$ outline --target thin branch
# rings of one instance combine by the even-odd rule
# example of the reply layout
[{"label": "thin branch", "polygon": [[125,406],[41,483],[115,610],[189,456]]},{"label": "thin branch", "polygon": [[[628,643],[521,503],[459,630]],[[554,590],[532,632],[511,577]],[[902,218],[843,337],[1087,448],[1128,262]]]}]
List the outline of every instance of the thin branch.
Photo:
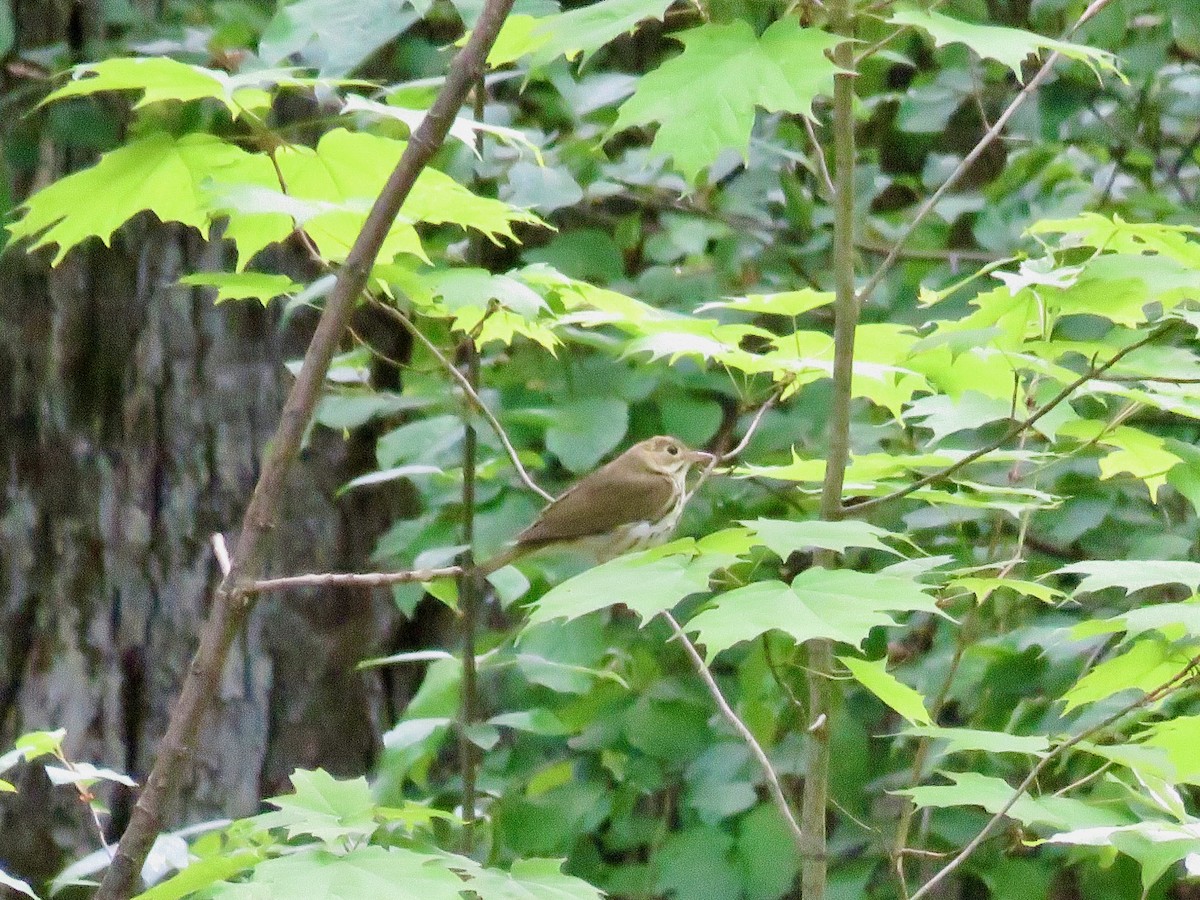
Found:
[{"label": "thin branch", "polygon": [[714,460],[714,464],[719,464],[738,456],[746,449],[760,425],[766,413],[776,405],[787,385],[782,383],[758,409],[750,423],[742,439],[730,450],[721,454],[719,458]]},{"label": "thin branch", "polygon": [[989,820],[984,827],[949,863],[912,895],[911,900],[920,900],[928,895],[954,871],[963,864],[988,837],[997,825],[1035,782],[1048,765],[1070,749],[1094,735],[1109,728],[1129,713],[1153,703],[1175,690],[1179,685],[1193,677],[1193,672],[1200,664],[1200,653],[1190,659],[1180,671],[1153,691],[1129,703],[1097,724],[1088,728],[1058,745],[1038,761],[1005,803]]},{"label": "thin branch", "polygon": [[717,466],[741,454],[749,444],[761,423],[765,415],[778,401],[790,382],[786,382],[778,385],[765,402],[759,407],[749,425],[745,434],[735,447],[728,451],[717,453],[702,471],[696,482],[688,493],[688,498],[695,494],[711,475]]},{"label": "thin branch", "polygon": [[1057,51],[1053,51],[1039,70],[1029,81],[970,152],[965,156],[938,189],[927,199],[895,241],[895,245],[860,291],[858,297],[859,304],[865,304],[899,258],[903,247],[937,205],[945,194],[951,189],[1001,133],[1010,119],[1046,78],[1062,55]]},{"label": "thin branch", "polygon": [[1094,366],[1062,389],[1057,395],[1040,407],[1024,421],[1014,423],[1001,437],[969,454],[954,464],[923,477],[903,488],[886,495],[851,504],[843,509],[846,514],[857,515],[907,496],[931,484],[945,479],[1009,442],[1029,429],[1038,421],[1071,396],[1078,388],[1101,375],[1127,355],[1157,339],[1180,324],[1180,320],[1170,320],[1151,331],[1146,337],[1129,345],[1116,353],[1104,365]]},{"label": "thin branch", "polygon": [[869,59],[894,40],[909,30],[913,26],[905,25],[901,25],[887,35],[868,46],[855,57],[855,69],[857,70],[863,62]]},{"label": "thin branch", "polygon": [[[921,207],[895,241],[894,246],[858,294],[859,305],[866,303],[900,256],[903,247],[944,196],[961,178],[990,145],[998,138],[1012,117],[1049,75],[1055,65],[1062,57],[1060,52],[1054,51],[1048,57],[1036,74],[1031,78],[975,146],[960,162],[949,176]],[[1112,0],[1095,0],[1068,32],[1068,37]]]},{"label": "thin branch", "polygon": [[[826,463],[819,510],[823,520],[834,521],[842,518],[844,480],[849,457],[852,386],[858,306],[855,290],[855,137],[854,0],[839,0],[830,4],[831,30],[843,39],[833,50],[833,61],[840,71],[835,75],[832,128],[836,166],[834,204],[833,261],[835,293],[834,352]],[[831,751],[828,721],[837,699],[830,678],[833,668],[833,645],[827,638],[807,641],[809,713],[814,722],[808,728],[809,756],[807,760],[802,809],[805,845],[802,851],[801,893],[806,900],[824,900],[827,886],[828,848],[826,825],[829,791]],[[837,554],[823,549],[815,556],[816,564],[830,569],[837,566]]]},{"label": "thin branch", "polygon": [[441,578],[456,577],[464,571],[460,565],[436,568],[366,573],[313,573],[258,580],[247,583],[242,590],[245,595],[252,595],[300,588],[319,587],[376,587],[415,582],[428,582]]},{"label": "thin branch", "polygon": [[[953,266],[960,262],[969,262],[988,263],[1010,261],[1013,257],[985,251],[962,249],[925,249],[903,248],[898,251],[899,258],[934,261],[943,261]],[[896,248],[859,239],[855,243],[855,247],[862,252],[886,256]]]},{"label": "thin branch", "polygon": [[[460,358],[465,357],[461,371],[456,365],[452,371],[461,376],[464,392],[461,414],[465,433],[461,457],[463,476],[461,491],[462,516],[460,541],[464,548],[459,560],[464,570],[458,577],[461,618],[462,646],[458,745],[460,776],[462,780],[461,802],[463,825],[462,852],[469,855],[474,849],[477,814],[477,786],[480,755],[468,732],[480,716],[479,676],[476,658],[480,608],[483,592],[483,577],[475,567],[474,553],[478,449],[477,432],[471,420],[471,408],[479,402],[480,370],[476,339],[487,316],[486,312],[476,329],[460,343]],[[476,230],[470,234],[467,258],[471,265],[483,267],[483,234]],[[476,83],[473,94],[473,111],[475,122],[483,123],[487,88],[481,76]],[[477,157],[483,158],[484,136],[482,130],[476,130],[473,143]],[[480,180],[477,167],[473,172],[472,187],[478,189]],[[495,308],[489,304],[488,314]]]},{"label": "thin branch", "polygon": [[214,554],[223,578],[228,576],[232,568],[232,564],[224,536],[218,532],[212,535],[211,541],[213,546]]},{"label": "thin branch", "polygon": [[1180,385],[1200,384],[1200,378],[1186,377],[1152,376],[1147,375],[1143,376],[1137,375],[1135,376],[1112,376],[1105,380],[1110,381],[1124,383],[1134,383],[1141,382],[1160,383]]},{"label": "thin branch", "polygon": [[776,806],[799,848],[804,848],[804,835],[790,807],[778,776],[768,756],[753,734],[728,703],[714,677],[697,649],[670,611],[664,611],[660,614],[665,618],[688,655],[696,672],[701,678],[722,715],[746,744],[758,763],[767,782],[769,791]]},{"label": "thin branch", "polygon": [[1054,792],[1051,796],[1058,797],[1063,796],[1077,789],[1099,777],[1115,765],[1114,760],[1109,760],[1095,770],[1081,777],[1075,781]]},{"label": "thin branch", "polygon": [[526,486],[548,502],[552,502],[554,498],[534,481],[520,461],[518,453],[499,421],[482,400],[468,379],[404,313],[394,307],[373,299],[372,303],[399,323],[431,353],[443,367],[457,382],[470,402],[486,420],[502,444],[521,480]]},{"label": "thin branch", "polygon": [[281,413],[280,422],[244,516],[230,570],[216,590],[209,618],[203,627],[198,648],[185,677],[154,764],[94,900],[126,900],[133,893],[150,848],[161,829],[169,798],[186,782],[185,769],[192,760],[205,710],[219,693],[221,674],[231,646],[253,606],[253,597],[244,591],[262,569],[265,536],[274,528],[288,472],[308,428],[336,348],[389,230],[418,176],[444,142],[462,102],[484,68],[487,54],[512,6],[514,0],[487,0],[466,45],[455,57],[444,84],[419,127],[415,131],[367,217],[329,295]]},{"label": "thin branch", "polygon": [[827,193],[827,197],[832,201],[836,194],[836,190],[828,165],[823,146],[817,136],[813,122],[806,116],[802,116],[807,136],[808,136],[822,186]]}]

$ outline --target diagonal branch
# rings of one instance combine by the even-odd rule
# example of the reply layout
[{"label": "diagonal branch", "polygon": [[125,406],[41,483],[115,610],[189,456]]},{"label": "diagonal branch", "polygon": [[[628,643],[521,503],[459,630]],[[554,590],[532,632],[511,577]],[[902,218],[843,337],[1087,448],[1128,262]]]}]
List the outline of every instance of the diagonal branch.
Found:
[{"label": "diagonal branch", "polygon": [[1154,690],[1132,701],[1097,724],[1086,729],[1058,745],[1037,762],[1026,777],[1015,789],[1007,801],[989,820],[984,827],[949,863],[913,894],[911,900],[919,900],[927,896],[955,870],[962,865],[987,838],[997,825],[1035,782],[1050,763],[1059,758],[1068,750],[1096,734],[1109,728],[1129,713],[1158,701],[1192,678],[1196,669],[1200,664],[1200,655],[1196,655],[1176,674]]},{"label": "diagonal branch", "polygon": [[244,587],[262,570],[263,538],[273,529],[288,471],[297,455],[338,344],[388,232],[418,176],[443,143],[465,97],[484,69],[487,54],[512,6],[514,0],[487,0],[467,43],[454,59],[442,89],[419,127],[413,133],[397,165],[374,204],[331,291],[280,416],[280,423],[244,517],[230,569],[215,592],[211,613],[201,633],[199,646],[185,677],[155,762],[94,900],[124,900],[133,893],[145,859],[162,825],[168,800],[185,779],[205,711],[219,690],[220,677],[231,645],[254,604]]},{"label": "diagonal branch", "polygon": [[502,444],[521,480],[525,485],[549,503],[555,499],[534,481],[519,459],[519,455],[500,422],[482,400],[469,380],[411,320],[402,311],[372,298],[373,305],[400,324],[431,353],[439,363],[458,383],[471,405],[475,407],[486,420]]},{"label": "diagonal branch", "polygon": [[[1054,66],[1063,57],[1059,51],[1054,51],[1010,103],[971,151],[964,157],[938,189],[927,199],[895,241],[891,250],[858,294],[858,304],[865,304],[901,255],[904,246],[944,196],[961,178],[983,153],[1000,135],[1013,116],[1049,75]],[[1068,38],[1082,25],[1109,4],[1112,0],[1094,0],[1067,34]]]},{"label": "diagonal branch", "polygon": [[377,587],[416,582],[427,582],[442,578],[454,577],[464,573],[461,565],[437,568],[365,573],[344,573],[340,572],[304,574],[252,581],[241,589],[245,595],[258,594],[307,587]]},{"label": "diagonal branch", "polygon": [[798,847],[802,850],[804,846],[804,834],[791,809],[778,776],[768,756],[749,728],[739,717],[722,694],[720,687],[694,644],[670,611],[661,612],[687,653],[696,672],[700,676],[722,715],[748,747],[762,770],[773,800]]},{"label": "diagonal branch", "polygon": [[1181,320],[1170,320],[1151,331],[1146,337],[1131,344],[1116,353],[1104,364],[1091,367],[1023,421],[1013,423],[1008,430],[996,440],[974,451],[952,465],[932,473],[919,479],[906,487],[886,495],[851,504],[843,508],[844,514],[857,515],[907,496],[931,484],[948,478],[967,466],[1003,446],[1029,429],[1038,421],[1071,396],[1078,388],[1101,375],[1130,353],[1152,342],[1181,324]]}]

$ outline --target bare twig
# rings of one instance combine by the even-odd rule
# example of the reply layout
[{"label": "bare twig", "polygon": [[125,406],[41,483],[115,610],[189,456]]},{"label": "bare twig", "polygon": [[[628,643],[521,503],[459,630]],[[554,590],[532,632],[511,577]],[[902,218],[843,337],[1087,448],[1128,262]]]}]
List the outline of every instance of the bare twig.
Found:
[{"label": "bare twig", "polygon": [[778,402],[787,384],[778,387],[758,409],[750,423],[742,439],[731,449],[721,454],[719,458],[714,460],[714,464],[723,463],[740,455],[748,446],[767,412]]},{"label": "bare twig", "polygon": [[436,568],[366,573],[313,573],[258,580],[247,583],[242,592],[249,595],[301,588],[318,587],[376,587],[415,582],[427,582],[442,578],[455,577],[463,571],[461,565]]},{"label": "bare twig", "polygon": [[1038,761],[1002,807],[998,810],[975,837],[955,855],[953,859],[917,891],[913,894],[911,900],[920,900],[928,895],[954,871],[964,863],[987,838],[998,824],[1034,783],[1049,764],[1060,757],[1067,751],[1096,734],[1109,728],[1129,713],[1158,701],[1174,690],[1184,682],[1192,678],[1195,670],[1200,664],[1200,653],[1190,659],[1179,672],[1156,689],[1129,703],[1097,724],[1086,729],[1058,745]]},{"label": "bare twig", "polygon": [[464,98],[484,68],[487,54],[512,6],[513,0],[487,0],[468,42],[456,56],[441,90],[420,126],[413,133],[401,157],[367,217],[328,298],[280,416],[280,422],[245,514],[230,570],[217,589],[209,618],[202,630],[198,647],[175,703],[157,757],[94,900],[125,900],[132,894],[147,855],[162,826],[167,800],[185,782],[184,771],[193,756],[203,716],[211,700],[218,695],[221,673],[230,648],[254,603],[243,587],[255,579],[263,564],[263,539],[274,526],[288,471],[297,454],[323,387],[330,364],[356,299],[360,296],[386,236],[416,180],[445,139]]},{"label": "bare twig", "polygon": [[865,61],[869,59],[882,49],[911,28],[909,25],[901,25],[882,38],[864,48],[855,58],[855,64],[856,70]]},{"label": "bare twig", "polygon": [[227,546],[223,534],[218,532],[213,534],[211,540],[214,550],[214,554],[223,578],[231,572],[232,565]]},{"label": "bare twig", "polygon": [[759,407],[751,421],[743,437],[733,449],[721,453],[719,447],[714,448],[717,452],[701,472],[696,482],[688,493],[688,498],[695,494],[699,489],[711,476],[717,466],[741,454],[749,444],[761,423],[765,415],[778,401],[790,382],[786,382],[778,385],[765,402]]},{"label": "bare twig", "polygon": [[768,756],[753,734],[728,703],[714,677],[697,649],[670,611],[660,613],[665,618],[688,655],[693,667],[704,683],[722,715],[747,746],[758,763],[767,782],[768,788],[774,802],[799,848],[804,848],[804,835],[791,809],[778,776]]},{"label": "bare twig", "polygon": [[835,196],[836,190],[828,166],[823,146],[817,136],[813,122],[806,116],[802,116],[806,133],[809,139],[821,184],[831,202]]},{"label": "bare twig", "polygon": [[470,382],[433,342],[401,311],[377,300],[372,300],[372,304],[398,322],[416,338],[457,382],[472,405],[480,412],[501,442],[521,480],[526,486],[548,502],[552,502],[554,497],[539,486],[531,477],[521,462],[517,451],[499,421],[482,400]]},{"label": "bare twig", "polygon": [[[954,266],[961,262],[993,263],[1011,260],[1012,257],[986,251],[963,249],[936,249],[902,248],[898,254],[900,258],[917,260],[942,261]],[[859,239],[855,243],[855,247],[861,252],[886,256],[896,248]]]},{"label": "bare twig", "polygon": [[1058,797],[1063,796],[1077,789],[1101,776],[1115,764],[1113,760],[1109,760],[1093,771],[1079,778],[1075,781],[1054,792],[1051,796]]},{"label": "bare twig", "polygon": [[1105,363],[1099,366],[1094,365],[1039,408],[1025,420],[1013,423],[1000,438],[974,451],[953,464],[919,479],[906,487],[883,496],[854,503],[844,508],[846,514],[857,515],[907,496],[930,484],[946,479],[1022,434],[1061,403],[1066,400],[1081,386],[1098,377],[1130,353],[1150,343],[1181,324],[1181,320],[1170,320],[1151,331],[1146,337],[1131,344],[1116,353]]},{"label": "bare twig", "polygon": [[1135,383],[1139,382],[1160,383],[1180,385],[1200,384],[1200,378],[1140,375],[1133,376],[1111,376],[1105,380],[1110,381],[1124,383]]},{"label": "bare twig", "polygon": [[[943,183],[918,210],[895,241],[895,245],[859,292],[858,299],[859,305],[866,303],[900,256],[903,247],[944,196],[961,178],[990,145],[997,139],[1013,116],[1049,75],[1053,68],[1062,57],[1060,52],[1054,51],[1014,98],[980,140],[955,168]],[[1112,0],[1095,0],[1068,32],[1069,36],[1107,5]]]}]

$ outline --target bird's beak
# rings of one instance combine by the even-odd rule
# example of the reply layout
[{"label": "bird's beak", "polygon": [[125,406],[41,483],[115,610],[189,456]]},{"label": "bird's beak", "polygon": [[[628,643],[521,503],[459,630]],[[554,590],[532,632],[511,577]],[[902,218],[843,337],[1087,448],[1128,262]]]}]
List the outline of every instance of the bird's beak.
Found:
[{"label": "bird's beak", "polygon": [[714,455],[710,453],[702,451],[690,451],[690,461],[695,464],[700,465],[709,465],[715,461]]}]

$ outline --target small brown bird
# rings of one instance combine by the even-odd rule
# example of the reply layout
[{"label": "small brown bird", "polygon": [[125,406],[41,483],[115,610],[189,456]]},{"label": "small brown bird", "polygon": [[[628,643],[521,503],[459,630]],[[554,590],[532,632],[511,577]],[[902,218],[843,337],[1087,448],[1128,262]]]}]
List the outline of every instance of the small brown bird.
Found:
[{"label": "small brown bird", "polygon": [[636,444],[604,466],[584,477],[547,506],[535,521],[517,537],[515,546],[479,564],[480,573],[488,574],[531,552],[551,545],[573,546],[603,562],[633,549],[645,549],[665,542],[677,525],[688,497],[685,477],[692,466],[712,461],[710,453],[691,450],[672,436],[657,436]]}]

